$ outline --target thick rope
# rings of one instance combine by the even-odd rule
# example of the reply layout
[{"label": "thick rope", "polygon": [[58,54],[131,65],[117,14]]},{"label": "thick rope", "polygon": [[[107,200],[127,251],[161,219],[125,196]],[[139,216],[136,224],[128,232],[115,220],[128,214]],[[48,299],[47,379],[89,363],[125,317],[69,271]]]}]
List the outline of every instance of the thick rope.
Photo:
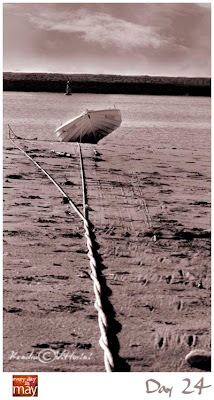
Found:
[{"label": "thick rope", "polygon": [[61,192],[63,196],[67,198],[69,203],[75,211],[83,221],[85,232],[86,241],[88,250],[88,255],[90,262],[91,272],[90,276],[94,284],[95,302],[94,306],[98,312],[98,322],[101,334],[100,338],[99,343],[101,347],[104,351],[104,360],[105,368],[107,372],[112,372],[114,369],[114,364],[113,357],[109,348],[108,344],[107,331],[108,325],[106,316],[102,308],[101,295],[101,286],[97,274],[97,266],[96,261],[93,255],[93,246],[90,235],[89,225],[88,221],[86,217],[86,201],[85,184],[83,164],[81,149],[81,147],[79,144],[80,156],[81,173],[82,181],[83,199],[83,203],[84,215],[83,215],[64,191],[50,175],[31,157],[12,139],[11,134],[12,130],[9,124],[9,138],[12,143],[24,154],[40,169],[57,188]]},{"label": "thick rope", "polygon": [[79,149],[80,165],[81,175],[82,185],[83,203],[83,214],[86,220],[87,218],[87,208],[88,206],[86,198],[86,192],[85,181],[85,177],[83,163],[82,152],[81,148],[81,144],[79,142],[78,145]]},{"label": "thick rope", "polygon": [[90,260],[91,273],[90,276],[94,283],[95,302],[94,306],[98,312],[98,320],[101,336],[99,342],[100,345],[104,351],[104,359],[105,367],[107,372],[112,372],[114,369],[114,364],[113,357],[109,348],[108,343],[107,331],[108,327],[107,320],[106,316],[102,308],[101,293],[101,286],[97,274],[97,266],[96,261],[93,255],[93,245],[90,236],[89,226],[87,218],[86,190],[85,189],[85,179],[82,153],[80,143],[79,146],[80,162],[81,176],[82,180],[83,198],[83,207],[85,219],[84,221],[85,235],[87,242],[88,252],[88,256]]}]

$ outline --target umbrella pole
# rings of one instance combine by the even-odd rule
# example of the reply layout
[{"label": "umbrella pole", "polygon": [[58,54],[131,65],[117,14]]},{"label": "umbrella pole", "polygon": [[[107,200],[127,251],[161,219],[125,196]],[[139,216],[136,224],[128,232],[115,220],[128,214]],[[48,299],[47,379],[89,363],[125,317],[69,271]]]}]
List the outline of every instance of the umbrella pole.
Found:
[{"label": "umbrella pole", "polygon": [[86,219],[87,219],[88,215],[88,211],[87,210],[88,206],[87,201],[86,187],[85,182],[85,176],[83,164],[83,159],[82,154],[81,143],[82,142],[78,143],[79,148],[80,162],[81,175],[82,185],[83,203],[83,214]]}]

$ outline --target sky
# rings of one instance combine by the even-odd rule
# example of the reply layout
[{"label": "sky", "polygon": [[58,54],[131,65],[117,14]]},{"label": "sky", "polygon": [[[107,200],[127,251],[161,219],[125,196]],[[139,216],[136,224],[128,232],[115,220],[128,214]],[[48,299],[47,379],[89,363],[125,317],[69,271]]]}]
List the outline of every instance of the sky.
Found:
[{"label": "sky", "polygon": [[210,77],[211,73],[211,10],[209,4],[200,3],[58,3],[5,3],[3,7],[3,71],[28,72],[83,73],[102,74],[112,74],[133,75]]}]

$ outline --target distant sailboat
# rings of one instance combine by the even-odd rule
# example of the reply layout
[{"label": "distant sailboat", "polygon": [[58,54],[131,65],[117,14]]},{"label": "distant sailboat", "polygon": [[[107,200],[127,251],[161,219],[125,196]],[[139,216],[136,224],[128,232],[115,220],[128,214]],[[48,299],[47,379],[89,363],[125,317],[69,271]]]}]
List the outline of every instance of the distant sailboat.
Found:
[{"label": "distant sailboat", "polygon": [[67,80],[66,89],[65,95],[71,95],[71,93],[70,82],[68,81]]}]

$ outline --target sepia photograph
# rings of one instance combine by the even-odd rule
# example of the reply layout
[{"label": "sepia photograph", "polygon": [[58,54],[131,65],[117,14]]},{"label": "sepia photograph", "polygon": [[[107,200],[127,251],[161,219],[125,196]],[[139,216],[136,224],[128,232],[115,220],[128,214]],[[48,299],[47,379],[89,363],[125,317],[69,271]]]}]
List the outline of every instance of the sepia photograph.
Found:
[{"label": "sepia photograph", "polygon": [[[136,372],[151,373],[166,372],[201,373],[200,378],[211,371],[211,3],[35,3],[4,2],[3,7],[3,346],[4,372],[30,374],[46,372]],[[147,393],[158,393],[159,383],[153,380],[152,385],[147,384]]]}]

